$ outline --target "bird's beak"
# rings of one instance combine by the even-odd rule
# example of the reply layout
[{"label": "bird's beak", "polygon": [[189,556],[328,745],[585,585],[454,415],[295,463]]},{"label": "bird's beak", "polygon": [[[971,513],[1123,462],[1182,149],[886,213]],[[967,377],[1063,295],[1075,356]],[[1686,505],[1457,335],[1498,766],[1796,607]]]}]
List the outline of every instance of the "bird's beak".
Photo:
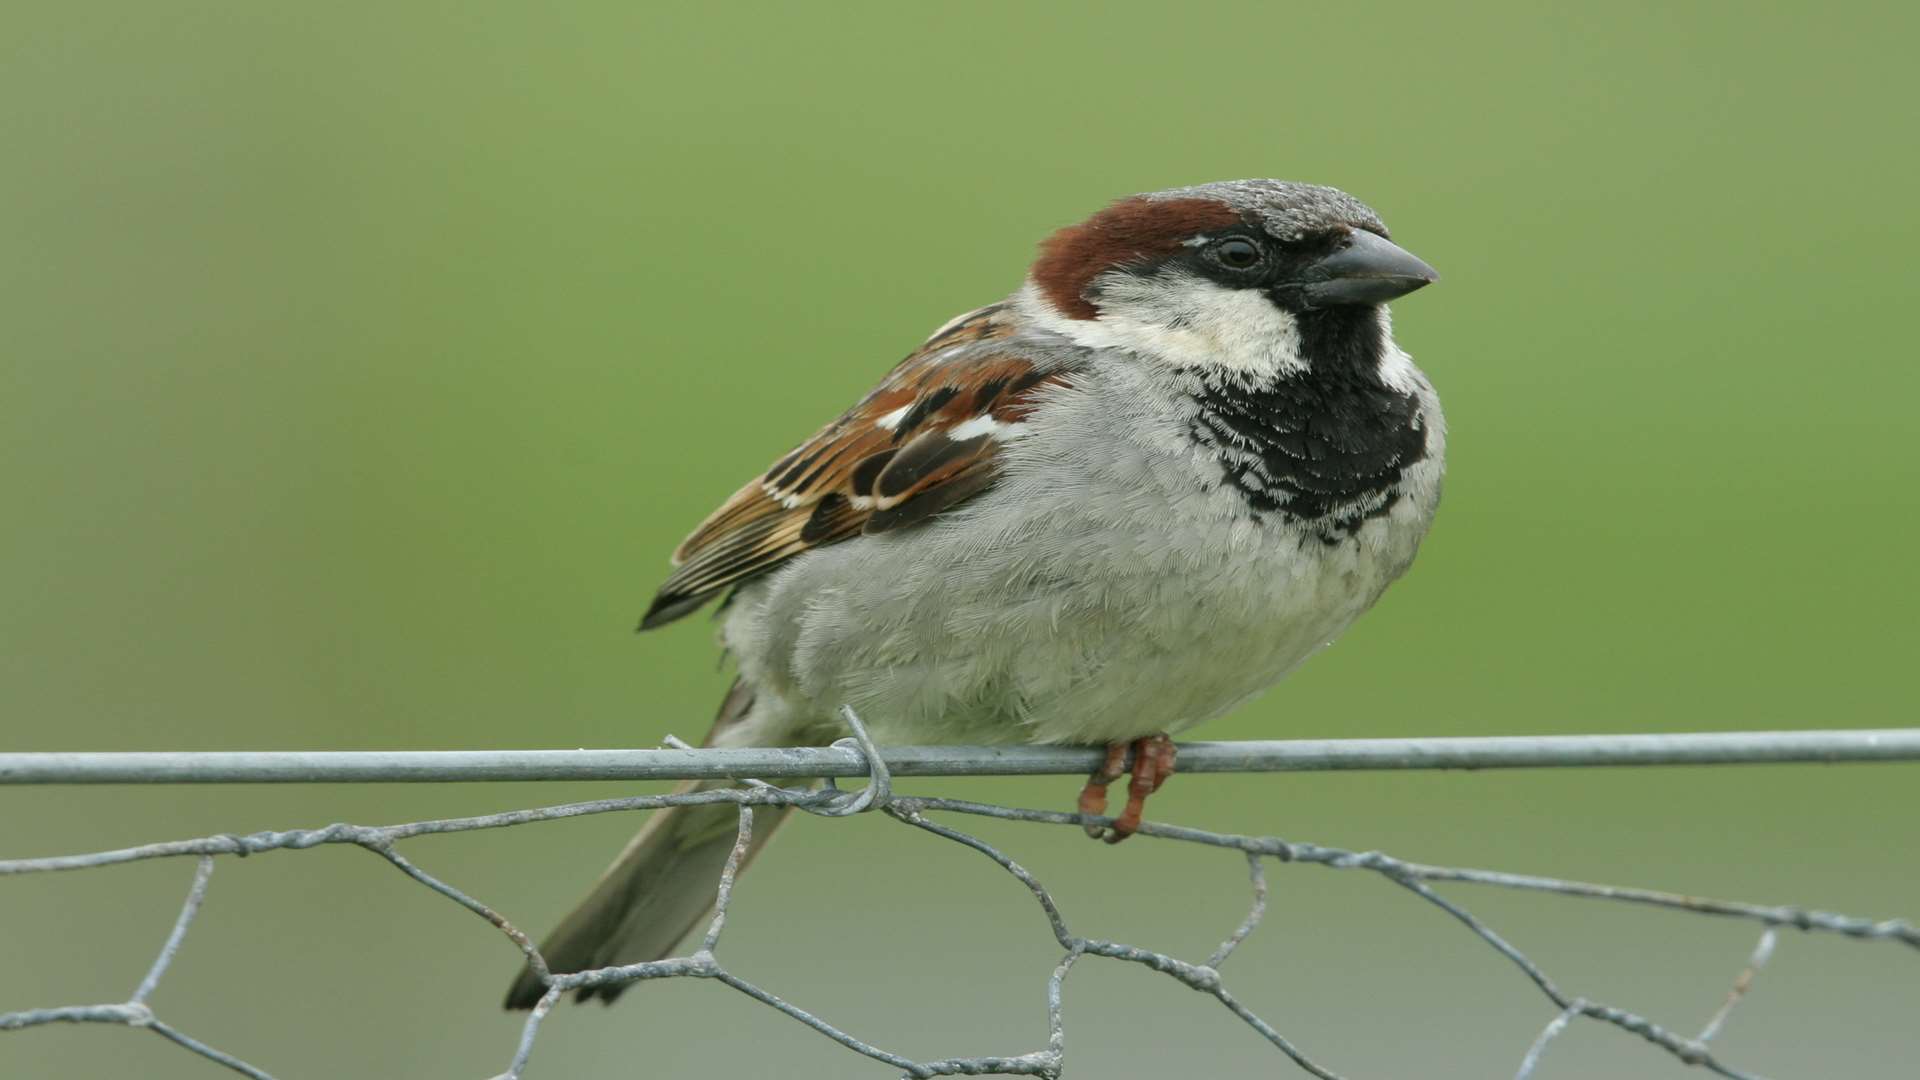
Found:
[{"label": "bird's beak", "polygon": [[1397,298],[1438,280],[1438,273],[1420,258],[1372,232],[1354,228],[1345,247],[1309,265],[1296,281],[1288,283],[1309,309],[1342,305],[1377,304]]}]

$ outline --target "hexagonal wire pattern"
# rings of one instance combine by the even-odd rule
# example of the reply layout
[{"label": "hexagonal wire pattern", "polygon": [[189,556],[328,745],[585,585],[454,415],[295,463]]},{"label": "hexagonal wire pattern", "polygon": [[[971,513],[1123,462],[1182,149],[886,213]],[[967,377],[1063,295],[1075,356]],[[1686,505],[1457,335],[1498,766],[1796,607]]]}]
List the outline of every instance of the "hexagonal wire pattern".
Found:
[{"label": "hexagonal wire pattern", "polygon": [[[1496,871],[1414,863],[1376,852],[1146,822],[1140,835],[1232,850],[1247,861],[1253,899],[1247,916],[1204,961],[1193,962],[1129,944],[1074,934],[1047,888],[1002,850],[929,816],[953,814],[1076,827],[1106,825],[1111,819],[894,793],[893,775],[1021,775],[1091,771],[1100,751],[1080,748],[923,747],[877,750],[852,710],[842,712],[854,736],[825,749],[697,750],[675,740],[663,751],[539,751],[336,754],[0,754],[0,783],[33,783],[702,778],[760,776],[828,778],[825,788],[785,788],[752,778],[735,788],[598,800],[495,814],[376,827],[340,824],[314,829],[203,837],[79,855],[0,860],[0,875],[91,868],[159,857],[196,856],[196,872],[179,916],[149,971],[126,1002],[0,1013],[0,1032],[65,1021],[140,1026],[246,1077],[272,1080],[272,1075],[162,1022],[148,1003],[199,911],[218,856],[351,843],[377,854],[414,880],[492,923],[523,953],[549,988],[527,1019],[503,1080],[526,1077],[541,1023],[564,992],[583,987],[671,977],[711,978],[910,1078],[956,1075],[1059,1076],[1066,1060],[1062,1000],[1064,979],[1083,956],[1103,957],[1146,965],[1219,1002],[1307,1074],[1327,1080],[1342,1076],[1311,1057],[1227,990],[1220,968],[1265,915],[1267,861],[1369,871],[1441,909],[1508,961],[1558,1010],[1523,1055],[1514,1080],[1529,1080],[1552,1041],[1576,1019],[1589,1018],[1639,1036],[1683,1062],[1735,1080],[1760,1080],[1759,1075],[1718,1059],[1710,1044],[1773,953],[1781,927],[1920,945],[1920,930],[1905,918],[1877,921],[1789,906],[1772,906]],[[735,880],[760,806],[790,806],[827,818],[872,811],[975,850],[1021,882],[1039,905],[1062,955],[1046,986],[1046,1047],[1017,1055],[917,1061],[870,1043],[729,972],[716,957]],[[395,849],[403,839],[591,815],[714,802],[738,806],[738,838],[719,882],[717,907],[698,947],[688,956],[554,975],[530,939],[494,909],[422,869]],[[1691,1038],[1634,1012],[1566,992],[1526,955],[1459,904],[1433,890],[1432,883],[1468,883],[1608,900],[1751,920],[1763,927],[1750,959],[1705,1027]],[[1182,771],[1298,771],[1311,769],[1527,767],[1809,761],[1920,760],[1920,729],[1857,731],[1188,744],[1181,749]],[[831,777],[866,775],[865,788],[842,792]]]}]

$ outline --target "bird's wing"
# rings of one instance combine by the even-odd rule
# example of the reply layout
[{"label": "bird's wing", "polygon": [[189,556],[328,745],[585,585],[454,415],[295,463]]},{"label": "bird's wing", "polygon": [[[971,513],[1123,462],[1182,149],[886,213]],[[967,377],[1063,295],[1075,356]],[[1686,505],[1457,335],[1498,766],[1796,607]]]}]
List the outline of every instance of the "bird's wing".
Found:
[{"label": "bird's wing", "polygon": [[1032,412],[1043,389],[1070,381],[1064,369],[1026,354],[1012,338],[1015,330],[1000,304],[973,311],[949,323],[900,364],[858,404],[742,488],[708,517],[674,552],[675,571],[661,587],[641,624],[642,630],[665,624],[694,610],[728,587],[769,571],[801,552],[854,537],[910,527],[987,489],[996,479],[998,448]]}]

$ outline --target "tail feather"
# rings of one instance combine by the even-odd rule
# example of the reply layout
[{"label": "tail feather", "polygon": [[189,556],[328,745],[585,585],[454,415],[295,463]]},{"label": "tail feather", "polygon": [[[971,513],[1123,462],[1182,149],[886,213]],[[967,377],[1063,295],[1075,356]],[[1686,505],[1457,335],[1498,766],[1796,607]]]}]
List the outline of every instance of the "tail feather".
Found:
[{"label": "tail feather", "polygon": [[[731,803],[666,808],[656,812],[599,880],[587,898],[550,933],[539,949],[553,973],[568,973],[614,965],[646,962],[670,956],[684,938],[709,917],[716,901],[719,877],[737,838],[738,807]],[[531,1009],[547,991],[529,964],[516,979],[504,1002],[507,1009]],[[747,859],[751,859],[790,812],[790,807],[757,807]],[[577,1000],[613,1001],[631,982],[580,989]],[[717,787],[724,783],[684,784],[678,792]]]},{"label": "tail feather", "polygon": [[[719,877],[737,839],[739,808],[731,803],[669,807],[654,812],[581,903],[544,939],[539,951],[553,973],[570,973],[613,965],[647,962],[670,956],[688,934],[708,918],[716,902]],[[722,703],[706,744],[713,745],[733,729],[736,738],[756,698],[751,688],[738,679]],[[791,811],[790,807],[755,807],[753,835],[742,867],[763,847]],[[515,980],[504,1003],[508,1009],[532,1009],[548,989],[527,965]],[[631,982],[580,989],[577,1000],[599,999],[611,1003]],[[726,780],[682,783],[675,794],[728,786]]]}]

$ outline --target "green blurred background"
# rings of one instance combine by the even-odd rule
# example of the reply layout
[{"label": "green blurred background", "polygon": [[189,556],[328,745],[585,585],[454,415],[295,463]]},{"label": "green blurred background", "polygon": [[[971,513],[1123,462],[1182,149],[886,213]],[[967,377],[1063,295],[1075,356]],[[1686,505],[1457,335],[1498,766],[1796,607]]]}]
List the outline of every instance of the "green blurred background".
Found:
[{"label": "green blurred background", "polygon": [[[1442,389],[1453,430],[1447,502],[1416,570],[1330,652],[1200,738],[1889,726],[1913,722],[1916,364],[1908,313],[1920,234],[1912,5],[1616,5],[1554,12],[1529,4],[914,5],[12,4],[0,16],[0,699],[8,750],[636,746],[700,734],[726,682],[702,620],[637,639],[630,632],[677,539],[728,491],[852,400],[936,324],[1014,288],[1036,239],[1121,193],[1266,174],[1340,185],[1372,203],[1446,280],[1396,306],[1398,334]],[[1459,862],[1890,916],[1920,914],[1913,767],[1785,768],[1527,774],[1188,777],[1157,798],[1163,819]],[[155,1003],[171,1023],[284,1076],[482,1077],[505,1067],[519,1024],[496,1007],[516,954],[493,930],[355,850],[222,862],[205,913]],[[746,882],[722,953],[738,971],[887,1047],[922,1057],[1037,1049],[1054,946],[1025,892],[973,854],[878,819],[797,822]],[[1240,997],[1327,1065],[1358,1078],[1509,1076],[1551,1007],[1448,918],[1378,878],[1281,868],[1269,921],[1227,971]],[[0,856],[50,854],[212,832],[481,812],[627,791],[610,785],[0,790]],[[1792,935],[1722,1039],[1726,1058],[1774,1077],[1905,1075],[1913,1066],[1920,965],[1899,946]],[[889,1072],[712,983],[641,988],[612,1010],[564,1010],[543,1034],[533,1076],[886,1076]],[[125,998],[166,930],[192,866],[159,863],[0,881],[0,1010]],[[1451,888],[1578,992],[1697,1030],[1751,947],[1749,925]],[[1141,840],[1114,850],[1032,825],[984,829],[1053,885],[1076,930],[1202,957],[1244,910],[1244,868],[1234,856]],[[1067,987],[1071,1076],[1294,1074],[1219,1007],[1144,969],[1090,960]],[[568,906],[637,822],[607,817],[410,843],[409,855],[540,932]],[[206,1077],[218,1069],[143,1033],[72,1026],[0,1035],[0,1076]],[[1583,1024],[1553,1048],[1541,1080],[1687,1074],[1630,1035]],[[1064,808],[1072,780],[907,785]]]}]

